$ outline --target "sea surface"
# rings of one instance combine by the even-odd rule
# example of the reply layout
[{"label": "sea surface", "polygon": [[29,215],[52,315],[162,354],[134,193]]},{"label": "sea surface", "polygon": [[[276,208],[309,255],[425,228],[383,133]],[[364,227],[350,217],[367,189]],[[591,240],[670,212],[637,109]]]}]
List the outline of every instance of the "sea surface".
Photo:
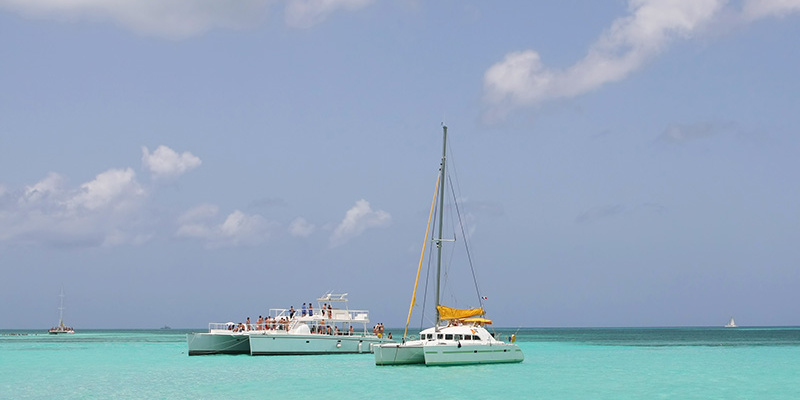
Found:
[{"label": "sea surface", "polygon": [[0,399],[114,399],[408,399],[800,399],[800,327],[771,327],[767,328],[709,328],[497,329],[497,335],[506,338],[514,332],[526,358],[522,364],[438,367],[412,366],[375,366],[373,355],[279,356],[220,355],[188,357],[186,335],[190,330],[89,330],[70,335],[48,335],[46,331],[0,330]]}]

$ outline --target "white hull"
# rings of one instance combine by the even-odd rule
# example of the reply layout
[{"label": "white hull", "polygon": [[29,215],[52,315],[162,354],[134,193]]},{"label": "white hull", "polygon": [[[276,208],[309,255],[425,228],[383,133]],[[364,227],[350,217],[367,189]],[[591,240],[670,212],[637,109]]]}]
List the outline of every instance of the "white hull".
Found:
[{"label": "white hull", "polygon": [[250,354],[250,348],[249,335],[245,333],[187,333],[188,355],[234,354]]},{"label": "white hull", "polygon": [[425,360],[423,352],[423,344],[418,341],[403,343],[393,343],[381,345],[374,348],[374,352],[376,365],[395,365],[418,364],[424,364]]},{"label": "white hull", "polygon": [[385,344],[375,348],[375,355],[376,365],[424,364],[430,366],[508,363],[515,363],[524,361],[524,355],[518,345],[497,340],[481,325],[458,325],[435,328],[428,328],[420,333],[420,340],[413,340],[402,343]]},{"label": "white hull", "polygon": [[49,334],[73,334],[75,333],[74,330],[68,329],[50,329],[49,332]]},{"label": "white hull", "polygon": [[424,348],[424,359],[426,365],[458,365],[477,364],[510,363],[522,362],[524,357],[522,352],[516,344],[491,344],[461,345],[460,347],[456,344],[438,344],[426,345]]},{"label": "white hull", "polygon": [[269,333],[254,333],[249,336],[250,355],[295,355],[365,353],[371,353],[375,345],[388,342],[384,339],[380,339],[376,336],[323,335],[315,334]]}]

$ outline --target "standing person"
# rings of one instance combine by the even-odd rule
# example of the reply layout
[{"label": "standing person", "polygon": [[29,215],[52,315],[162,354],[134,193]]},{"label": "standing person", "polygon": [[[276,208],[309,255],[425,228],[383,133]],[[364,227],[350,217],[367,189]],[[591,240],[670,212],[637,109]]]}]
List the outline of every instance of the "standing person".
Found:
[{"label": "standing person", "polygon": [[260,314],[259,317],[257,321],[257,330],[262,330],[262,326],[264,321],[262,316]]},{"label": "standing person", "polygon": [[289,317],[290,319],[293,318],[295,311],[293,308],[293,306],[290,306],[289,313]]},{"label": "standing person", "polygon": [[307,310],[306,303],[303,303],[302,306],[301,316],[305,317],[307,314]]},{"label": "standing person", "polygon": [[309,302],[309,307],[308,312],[309,310],[309,316],[313,316],[313,307],[312,303]]},{"label": "standing person", "polygon": [[328,314],[328,319],[332,319],[332,308],[330,304],[327,306]]},{"label": "standing person", "polygon": [[250,330],[251,326],[251,322],[249,316],[248,316],[246,320],[245,329],[246,330]]}]

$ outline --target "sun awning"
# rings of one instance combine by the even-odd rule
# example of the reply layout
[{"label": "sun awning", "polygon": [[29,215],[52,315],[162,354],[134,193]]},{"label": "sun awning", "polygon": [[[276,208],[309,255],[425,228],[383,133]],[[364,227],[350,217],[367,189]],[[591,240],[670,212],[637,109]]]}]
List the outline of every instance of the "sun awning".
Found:
[{"label": "sun awning", "polygon": [[478,317],[476,318],[468,318],[464,320],[464,322],[469,323],[477,323],[480,325],[491,325],[493,321],[485,318]]},{"label": "sun awning", "polygon": [[440,305],[437,306],[441,320],[462,319],[474,316],[486,314],[482,308],[464,309],[458,309]]}]

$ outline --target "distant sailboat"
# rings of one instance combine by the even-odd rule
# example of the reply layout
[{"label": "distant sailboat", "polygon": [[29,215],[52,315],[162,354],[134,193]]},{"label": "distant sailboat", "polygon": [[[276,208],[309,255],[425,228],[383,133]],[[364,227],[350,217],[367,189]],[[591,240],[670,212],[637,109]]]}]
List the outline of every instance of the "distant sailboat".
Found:
[{"label": "distant sailboat", "polygon": [[61,293],[59,297],[61,298],[59,309],[60,314],[59,321],[59,325],[48,330],[50,334],[75,334],[73,328],[65,326],[63,319],[63,301],[64,295],[62,287]]},{"label": "distant sailboat", "polygon": [[737,326],[733,317],[731,317],[729,321],[725,326],[727,328],[732,328],[737,327]]}]

